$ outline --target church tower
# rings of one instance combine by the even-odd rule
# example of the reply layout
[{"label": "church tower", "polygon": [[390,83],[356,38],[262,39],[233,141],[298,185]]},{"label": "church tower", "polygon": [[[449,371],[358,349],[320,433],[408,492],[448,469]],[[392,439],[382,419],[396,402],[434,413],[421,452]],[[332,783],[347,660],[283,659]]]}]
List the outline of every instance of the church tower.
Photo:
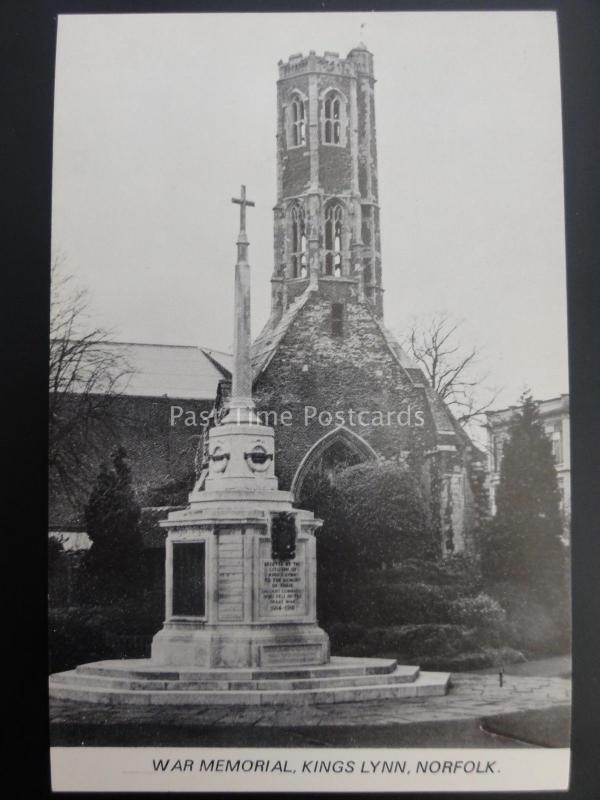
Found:
[{"label": "church tower", "polygon": [[[418,476],[428,501],[440,553],[471,552],[475,545],[475,501],[480,455],[434,388],[384,324],[378,194],[373,57],[362,44],[342,58],[336,53],[297,55],[279,63],[277,90],[277,196],[274,208],[274,269],[271,281],[271,314],[251,347],[252,391],[257,414],[277,432],[274,456],[281,488],[291,492],[298,507],[311,508],[313,487],[337,469],[367,461],[391,460],[410,465]],[[228,381],[221,382],[211,424],[226,414],[231,402]],[[205,437],[200,474],[206,474],[208,454]]]},{"label": "church tower", "polygon": [[309,286],[331,303],[340,306],[351,300],[368,302],[378,317],[382,317],[383,305],[375,124],[373,55],[361,43],[344,58],[333,52],[298,54],[279,62],[277,129],[277,202],[274,208],[274,270],[272,278],[272,312],[281,313]]}]

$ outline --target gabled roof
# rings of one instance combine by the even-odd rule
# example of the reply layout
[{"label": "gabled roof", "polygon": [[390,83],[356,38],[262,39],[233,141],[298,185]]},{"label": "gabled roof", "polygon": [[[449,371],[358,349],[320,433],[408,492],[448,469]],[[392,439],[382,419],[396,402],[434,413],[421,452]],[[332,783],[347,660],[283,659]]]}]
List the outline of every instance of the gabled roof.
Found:
[{"label": "gabled roof", "polygon": [[[470,438],[457,421],[448,407],[429,383],[421,368],[405,351],[395,337],[377,316],[369,305],[365,304],[366,309],[379,330],[390,352],[415,387],[421,389],[430,411],[436,435],[443,441],[449,441],[456,436],[463,446],[472,446]],[[298,314],[304,308],[314,290],[310,285],[296,298],[280,317],[272,314],[252,346],[252,355],[253,377],[255,381],[267,367]]]},{"label": "gabled roof", "polygon": [[[191,346],[183,346],[117,342],[108,341],[95,347],[102,347],[115,358],[117,365],[116,369],[120,376],[116,379],[114,390],[126,396],[165,397],[176,399],[203,400],[214,400],[218,384],[221,379],[230,377],[231,355],[222,352]],[[77,386],[71,388],[77,391]]]},{"label": "gabled roof", "polygon": [[[275,353],[280,343],[298,314],[306,304],[315,289],[309,285],[290,305],[280,317],[272,314],[252,346],[252,365],[255,380],[264,371]],[[364,304],[366,309],[379,329],[391,353],[415,385],[426,384],[426,380],[420,368],[406,353],[393,335],[376,316],[368,304]]]}]

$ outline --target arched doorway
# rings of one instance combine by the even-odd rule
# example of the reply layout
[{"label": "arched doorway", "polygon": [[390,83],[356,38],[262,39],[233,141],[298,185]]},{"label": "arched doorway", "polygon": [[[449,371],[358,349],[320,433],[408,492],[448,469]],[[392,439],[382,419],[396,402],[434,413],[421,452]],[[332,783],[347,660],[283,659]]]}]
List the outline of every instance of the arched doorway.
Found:
[{"label": "arched doorway", "polygon": [[315,490],[315,484],[324,481],[331,482],[333,476],[336,471],[368,460],[377,461],[377,455],[371,446],[361,437],[349,429],[342,426],[328,432],[311,447],[302,460],[294,476],[291,487],[296,503],[302,507],[304,502],[311,508],[310,499]]}]

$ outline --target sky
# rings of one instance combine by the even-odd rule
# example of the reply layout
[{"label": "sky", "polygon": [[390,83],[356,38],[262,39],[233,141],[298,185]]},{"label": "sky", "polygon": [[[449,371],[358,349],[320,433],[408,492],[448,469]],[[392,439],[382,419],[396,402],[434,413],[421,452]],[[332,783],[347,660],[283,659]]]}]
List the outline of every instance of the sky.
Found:
[{"label": "sky", "polygon": [[498,390],[496,408],[515,403],[526,385],[539,400],[568,392],[561,118],[557,30],[554,12],[313,13],[309,14],[83,15],[59,17],[54,126],[52,258],[89,293],[90,324],[106,327],[117,341],[196,345],[230,351],[232,342],[233,280],[240,207],[230,204],[244,183],[256,207],[248,210],[254,336],[268,318],[273,261],[272,208],[276,200],[275,134],[277,62],[295,53],[337,51],[343,56],[362,39],[374,55],[377,82],[375,92],[386,325],[401,336],[415,317],[423,323],[439,313],[461,322],[458,334],[463,347],[477,346],[487,383]]}]

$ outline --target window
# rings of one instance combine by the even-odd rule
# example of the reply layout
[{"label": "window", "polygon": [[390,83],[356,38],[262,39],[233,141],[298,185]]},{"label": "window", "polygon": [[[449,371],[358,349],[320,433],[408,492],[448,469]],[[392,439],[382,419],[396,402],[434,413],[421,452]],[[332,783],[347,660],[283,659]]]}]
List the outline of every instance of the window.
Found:
[{"label": "window", "polygon": [[562,424],[559,422],[554,424],[551,436],[552,446],[552,450],[555,462],[562,465],[563,461],[562,430]]},{"label": "window", "polygon": [[324,111],[324,130],[323,141],[328,144],[342,144],[342,98],[337,92],[332,91],[325,95],[323,113]]},{"label": "window", "polygon": [[289,127],[290,139],[290,146],[295,147],[306,145],[305,103],[299,95],[295,95],[291,103],[290,110],[290,123]]},{"label": "window", "polygon": [[300,204],[296,203],[291,208],[290,216],[291,220],[291,257],[290,261],[291,269],[291,277],[306,277],[308,272],[307,267],[306,231],[304,209]]},{"label": "window", "polygon": [[343,318],[344,306],[340,303],[332,303],[332,313],[331,320],[332,326],[331,330],[333,336],[343,336],[343,324],[344,320]]},{"label": "window", "polygon": [[343,211],[342,207],[338,202],[327,206],[325,214],[325,275],[335,276],[337,277],[342,274],[342,241],[343,219]]}]

